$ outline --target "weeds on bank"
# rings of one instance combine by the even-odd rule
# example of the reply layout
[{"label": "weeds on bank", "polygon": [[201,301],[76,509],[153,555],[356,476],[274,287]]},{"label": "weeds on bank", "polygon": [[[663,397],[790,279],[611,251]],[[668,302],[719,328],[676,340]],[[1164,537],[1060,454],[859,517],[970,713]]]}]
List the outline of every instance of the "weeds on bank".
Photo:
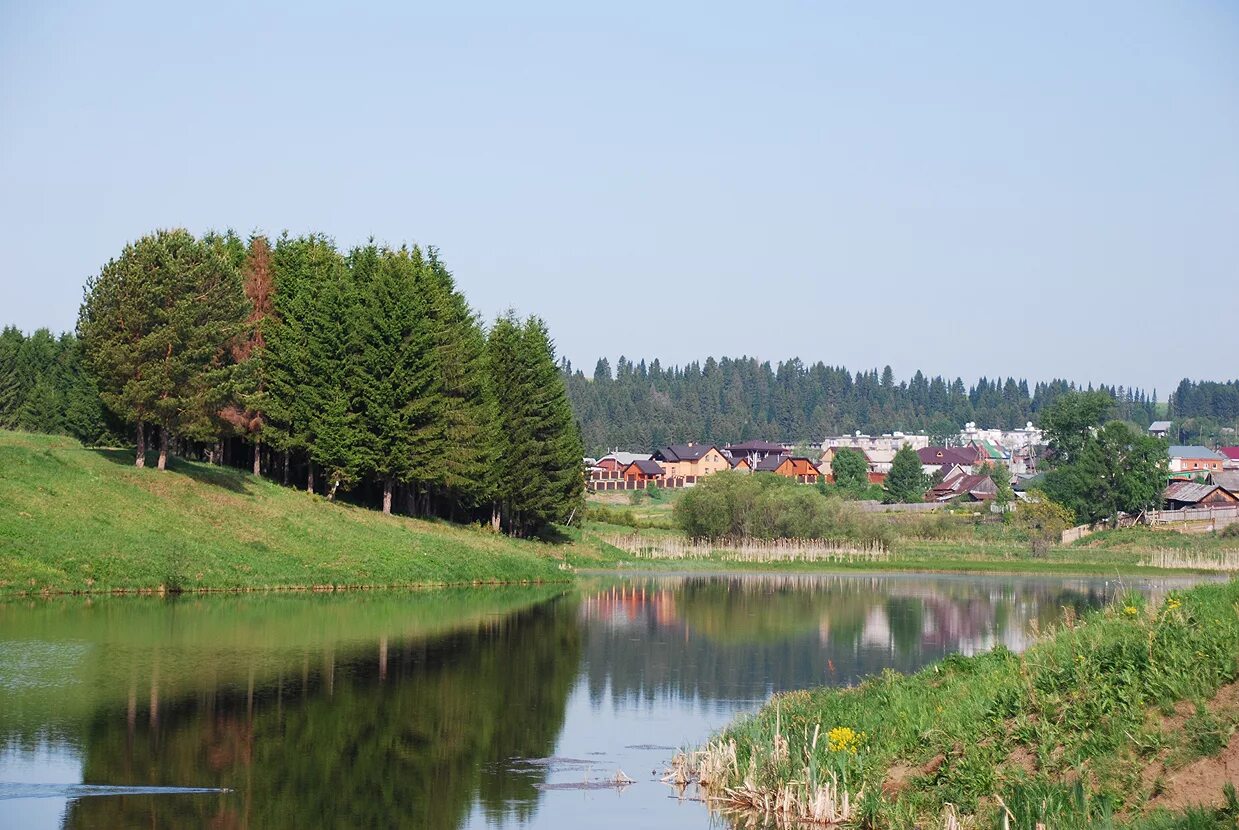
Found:
[{"label": "weeds on bank", "polygon": [[[1199,705],[1184,725],[1164,731],[1159,721],[1183,702],[1211,700],[1220,686],[1236,679],[1239,650],[1239,581],[1175,593],[1153,606],[1134,593],[1106,609],[1079,619],[1069,617],[1020,657],[1001,647],[974,657],[952,657],[911,677],[887,672],[851,689],[823,689],[779,695],[757,714],[736,723],[707,748],[698,767],[711,771],[701,781],[710,797],[780,816],[793,805],[812,804],[819,790],[837,807],[846,802],[851,822],[870,827],[937,825],[949,814],[971,826],[1054,827],[1106,826],[1140,818],[1157,794],[1158,782],[1145,780],[1143,773],[1154,762],[1172,767],[1221,751],[1234,726]],[[1172,820],[1204,823],[1147,825],[1212,827],[1217,816],[1207,811]]]}]

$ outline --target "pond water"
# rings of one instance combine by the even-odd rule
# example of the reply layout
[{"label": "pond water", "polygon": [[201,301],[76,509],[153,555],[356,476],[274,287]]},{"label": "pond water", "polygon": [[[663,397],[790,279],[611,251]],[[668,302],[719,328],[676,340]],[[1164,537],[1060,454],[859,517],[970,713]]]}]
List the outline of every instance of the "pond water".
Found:
[{"label": "pond water", "polygon": [[[295,828],[320,827],[502,828],[690,828],[718,826],[699,802],[681,801],[658,777],[677,746],[699,744],[738,714],[754,710],[774,692],[824,684],[847,684],[888,667],[909,672],[953,652],[972,653],[1000,644],[1022,650],[1035,629],[1102,603],[1119,590],[1135,588],[1156,596],[1185,582],[937,575],[648,575],[583,577],[575,588],[495,588],[436,592],[13,600],[0,603],[0,827]],[[609,785],[620,770],[634,782],[622,788]]]}]

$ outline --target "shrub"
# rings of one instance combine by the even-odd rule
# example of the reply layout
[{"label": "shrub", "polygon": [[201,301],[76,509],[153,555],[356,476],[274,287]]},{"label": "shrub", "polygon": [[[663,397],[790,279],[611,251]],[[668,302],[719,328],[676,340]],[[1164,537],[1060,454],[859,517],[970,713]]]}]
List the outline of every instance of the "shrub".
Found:
[{"label": "shrub", "polygon": [[689,537],[696,540],[793,538],[869,542],[888,542],[892,532],[886,524],[872,520],[838,497],[823,495],[818,488],[808,487],[772,474],[742,474],[726,471],[713,475],[685,492],[673,509],[676,524]]}]

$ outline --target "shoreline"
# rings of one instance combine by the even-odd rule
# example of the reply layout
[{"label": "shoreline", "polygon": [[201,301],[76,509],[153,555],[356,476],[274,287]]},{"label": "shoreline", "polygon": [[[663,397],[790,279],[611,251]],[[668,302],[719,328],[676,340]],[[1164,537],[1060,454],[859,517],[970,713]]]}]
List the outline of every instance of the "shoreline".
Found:
[{"label": "shoreline", "polygon": [[956,655],[912,674],[885,673],[848,688],[823,686],[773,695],[757,712],[735,718],[698,751],[678,754],[668,772],[681,784],[697,783],[708,801],[725,810],[811,822],[825,819],[816,810],[829,804],[834,821],[864,820],[883,826],[955,826],[968,815],[983,825],[1005,813],[1017,826],[1088,826],[1102,815],[1115,815],[1123,826],[1143,827],[1144,818],[1178,814],[1194,802],[1233,822],[1222,786],[1231,759],[1239,754],[1239,622],[1233,612],[1239,599],[1239,579],[1171,592],[1156,606],[1134,591],[1079,619],[1070,615],[1018,655],[1000,647],[968,657]]}]

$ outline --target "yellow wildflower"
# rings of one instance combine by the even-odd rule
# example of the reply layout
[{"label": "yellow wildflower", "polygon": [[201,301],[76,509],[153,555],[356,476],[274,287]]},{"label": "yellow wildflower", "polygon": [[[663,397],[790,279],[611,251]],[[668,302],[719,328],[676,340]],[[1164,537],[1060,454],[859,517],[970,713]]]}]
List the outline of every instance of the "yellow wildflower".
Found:
[{"label": "yellow wildflower", "polygon": [[827,736],[829,750],[833,752],[845,752],[856,754],[865,736],[864,733],[857,732],[849,727],[837,727],[830,730]]},{"label": "yellow wildflower", "polygon": [[1134,617],[1138,614],[1138,610],[1136,606],[1128,605],[1124,607],[1123,612],[1125,615]]},{"label": "yellow wildflower", "polygon": [[1167,601],[1167,606],[1169,610],[1175,610],[1181,607],[1181,602],[1178,598],[1172,597]]}]

